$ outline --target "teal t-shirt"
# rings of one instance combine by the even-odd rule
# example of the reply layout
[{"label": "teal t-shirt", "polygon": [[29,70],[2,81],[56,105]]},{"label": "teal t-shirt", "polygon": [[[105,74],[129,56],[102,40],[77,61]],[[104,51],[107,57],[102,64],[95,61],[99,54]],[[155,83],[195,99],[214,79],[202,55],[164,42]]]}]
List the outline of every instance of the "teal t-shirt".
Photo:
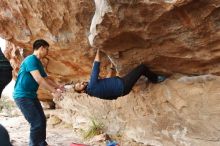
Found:
[{"label": "teal t-shirt", "polygon": [[37,91],[39,87],[38,83],[37,83],[33,77],[30,72],[36,70],[38,70],[40,73],[42,77],[47,77],[47,75],[44,70],[44,68],[40,60],[34,55],[29,55],[31,56],[26,57],[21,64],[18,74],[18,76],[15,85],[13,94],[13,98],[36,98],[37,96]]}]

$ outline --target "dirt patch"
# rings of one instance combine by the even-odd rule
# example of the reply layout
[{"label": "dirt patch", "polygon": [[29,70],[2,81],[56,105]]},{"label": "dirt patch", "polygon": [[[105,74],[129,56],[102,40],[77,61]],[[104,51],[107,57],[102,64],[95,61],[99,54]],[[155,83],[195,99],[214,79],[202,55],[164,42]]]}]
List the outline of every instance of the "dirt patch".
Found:
[{"label": "dirt patch", "polygon": [[[12,117],[8,117],[2,114],[0,116],[0,123],[4,126],[5,126],[9,133],[11,141],[14,146],[26,146],[28,145],[29,137],[29,125],[22,115],[17,115]],[[52,146],[68,146],[72,143],[70,142],[82,142],[82,140],[74,134],[74,132],[69,126],[62,123],[61,123],[57,125],[47,125],[47,142]]]}]

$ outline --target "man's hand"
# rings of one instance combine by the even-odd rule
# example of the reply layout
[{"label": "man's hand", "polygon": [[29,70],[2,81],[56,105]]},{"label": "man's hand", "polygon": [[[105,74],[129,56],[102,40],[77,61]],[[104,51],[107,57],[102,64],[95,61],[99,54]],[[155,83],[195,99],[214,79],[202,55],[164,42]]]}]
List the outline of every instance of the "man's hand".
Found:
[{"label": "man's hand", "polygon": [[53,96],[55,100],[59,100],[58,101],[63,99],[63,97],[61,93],[63,92],[59,89],[56,90],[56,91],[52,93]]},{"label": "man's hand", "polygon": [[94,61],[100,62],[100,52],[98,48],[97,50],[97,54],[96,52],[95,60]]},{"label": "man's hand", "polygon": [[59,84],[57,89],[61,90],[62,93],[65,92],[65,86],[64,88],[65,84],[61,84],[60,86]]}]

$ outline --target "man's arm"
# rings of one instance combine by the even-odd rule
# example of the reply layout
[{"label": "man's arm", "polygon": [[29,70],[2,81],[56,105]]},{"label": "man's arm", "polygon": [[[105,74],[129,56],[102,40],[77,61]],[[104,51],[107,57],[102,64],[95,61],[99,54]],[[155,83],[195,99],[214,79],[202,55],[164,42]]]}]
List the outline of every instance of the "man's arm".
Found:
[{"label": "man's arm", "polygon": [[49,78],[47,77],[43,79],[47,80],[45,81],[48,83],[52,86],[57,89],[58,87],[59,89],[59,86]]},{"label": "man's arm", "polygon": [[37,83],[41,86],[42,86],[48,90],[52,93],[55,94],[56,97],[60,97],[61,96],[61,92],[58,92],[54,86],[49,84],[40,74],[41,73],[37,70],[34,70],[30,72],[33,77]]},{"label": "man's arm", "polygon": [[48,83],[56,89],[61,89],[59,90],[64,91],[65,90],[64,87],[64,83],[63,85],[59,85],[54,82],[53,80],[48,77],[44,78],[47,82]]},{"label": "man's arm", "polygon": [[100,69],[100,53],[98,48],[96,54],[94,61],[92,70],[89,83],[91,85],[95,85],[98,80]]},{"label": "man's arm", "polygon": [[100,52],[98,48],[96,54],[94,61],[99,62],[100,62]]}]

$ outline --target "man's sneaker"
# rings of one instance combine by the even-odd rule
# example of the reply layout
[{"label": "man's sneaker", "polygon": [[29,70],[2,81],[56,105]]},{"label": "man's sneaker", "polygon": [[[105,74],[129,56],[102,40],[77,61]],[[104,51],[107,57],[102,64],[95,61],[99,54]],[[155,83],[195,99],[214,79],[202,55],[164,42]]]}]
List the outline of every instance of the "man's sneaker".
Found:
[{"label": "man's sneaker", "polygon": [[157,75],[157,83],[163,82],[166,78],[167,77],[159,75],[158,77]]}]

